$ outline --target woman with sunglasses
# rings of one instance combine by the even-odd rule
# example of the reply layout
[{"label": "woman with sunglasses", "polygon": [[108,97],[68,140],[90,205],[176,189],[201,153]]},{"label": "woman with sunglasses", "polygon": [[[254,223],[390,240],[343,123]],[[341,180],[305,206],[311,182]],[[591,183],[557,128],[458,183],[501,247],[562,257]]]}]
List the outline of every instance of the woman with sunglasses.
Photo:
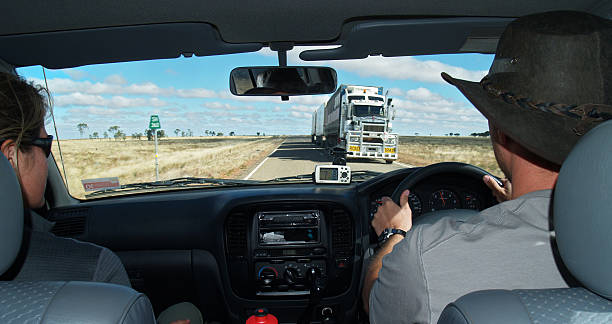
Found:
[{"label": "woman with sunglasses", "polygon": [[44,127],[44,123],[48,108],[46,102],[47,94],[44,89],[30,84],[13,75],[2,73],[0,77],[0,150],[9,161],[15,170],[20,183],[24,202],[27,208],[41,208],[44,203],[44,195],[47,177],[47,158],[50,153],[53,137],[48,135]]},{"label": "woman with sunglasses", "polygon": [[[29,83],[17,76],[6,73],[0,73],[0,150],[14,168],[21,187],[26,217],[27,227],[20,256],[11,269],[3,275],[2,280],[52,281],[59,280],[97,281],[131,286],[126,271],[118,257],[111,250],[89,243],[57,237],[47,232],[52,224],[30,210],[44,207],[45,201],[44,196],[47,178],[47,159],[51,152],[53,137],[46,132],[44,124],[48,108],[48,92],[43,88]],[[173,306],[161,313],[158,322],[175,324],[202,323],[202,316],[197,308],[189,303],[182,303]],[[90,257],[97,254],[93,267],[89,267],[83,257]],[[177,320],[177,318],[190,318],[191,320]]]}]

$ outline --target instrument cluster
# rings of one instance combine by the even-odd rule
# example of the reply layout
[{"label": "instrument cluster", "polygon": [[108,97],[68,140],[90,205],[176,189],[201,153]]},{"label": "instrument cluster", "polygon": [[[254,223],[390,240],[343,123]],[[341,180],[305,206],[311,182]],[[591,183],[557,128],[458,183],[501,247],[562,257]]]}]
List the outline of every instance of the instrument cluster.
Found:
[{"label": "instrument cluster", "polygon": [[[491,203],[488,199],[489,193],[483,191],[484,186],[476,181],[469,179],[461,179],[458,177],[435,177],[417,184],[411,191],[409,197],[409,202],[414,218],[426,213],[440,210],[455,209],[471,209],[479,211],[489,207]],[[397,184],[393,183],[380,189],[370,195],[370,217],[373,217],[382,201],[383,196],[391,196]]]}]

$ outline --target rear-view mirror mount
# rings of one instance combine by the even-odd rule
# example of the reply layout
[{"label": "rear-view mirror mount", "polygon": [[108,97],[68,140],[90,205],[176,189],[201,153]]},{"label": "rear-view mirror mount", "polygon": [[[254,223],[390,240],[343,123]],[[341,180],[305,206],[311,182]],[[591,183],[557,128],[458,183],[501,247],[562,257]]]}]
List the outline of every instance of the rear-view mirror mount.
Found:
[{"label": "rear-view mirror mount", "polygon": [[327,94],[332,93],[336,90],[337,84],[337,75],[334,69],[327,67],[319,67],[313,66],[303,67],[291,66],[287,67],[271,66],[261,66],[257,67],[238,67],[231,71],[230,76],[230,90],[232,94],[239,96],[285,96],[308,95]]}]

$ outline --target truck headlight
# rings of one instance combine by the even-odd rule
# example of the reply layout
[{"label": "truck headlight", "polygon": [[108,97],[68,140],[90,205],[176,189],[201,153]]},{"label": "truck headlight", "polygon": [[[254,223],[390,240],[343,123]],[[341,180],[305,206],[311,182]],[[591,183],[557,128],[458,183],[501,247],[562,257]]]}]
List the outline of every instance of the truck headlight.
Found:
[{"label": "truck headlight", "polygon": [[351,142],[359,142],[359,137],[357,136],[351,136],[350,139]]},{"label": "truck headlight", "polygon": [[391,145],[395,145],[396,141],[395,142],[395,138],[389,138],[384,142],[387,144]]}]

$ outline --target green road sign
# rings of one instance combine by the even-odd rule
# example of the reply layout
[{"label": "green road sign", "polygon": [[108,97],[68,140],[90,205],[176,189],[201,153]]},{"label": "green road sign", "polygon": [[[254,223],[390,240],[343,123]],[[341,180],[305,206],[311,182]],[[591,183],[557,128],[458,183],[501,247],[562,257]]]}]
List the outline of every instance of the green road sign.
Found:
[{"label": "green road sign", "polygon": [[150,120],[149,129],[161,129],[160,122],[158,115],[151,115]]}]

